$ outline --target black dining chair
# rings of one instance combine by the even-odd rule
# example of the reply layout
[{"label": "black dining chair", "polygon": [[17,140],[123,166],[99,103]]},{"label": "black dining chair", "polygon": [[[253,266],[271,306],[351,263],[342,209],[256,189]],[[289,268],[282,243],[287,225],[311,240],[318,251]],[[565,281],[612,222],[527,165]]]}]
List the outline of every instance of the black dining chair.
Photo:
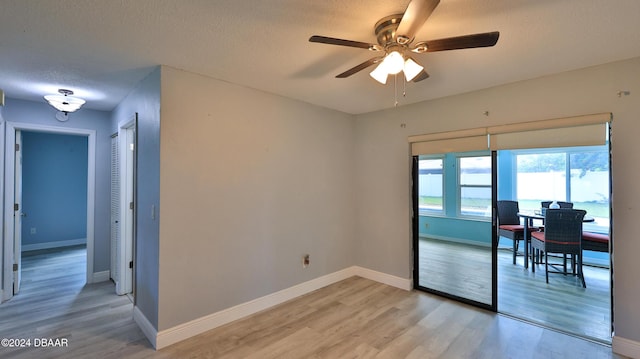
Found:
[{"label": "black dining chair", "polygon": [[517,201],[505,200],[499,200],[497,203],[498,231],[498,235],[513,240],[513,264],[516,264],[516,259],[519,243],[521,241],[525,240],[524,226],[520,224],[520,218],[516,215],[519,211],[519,206]]},{"label": "black dining chair", "polygon": [[[583,221],[586,211],[574,209],[557,209],[547,210],[545,214],[545,226],[544,231],[531,232],[531,245],[533,250],[538,253],[544,251],[544,258],[546,282],[548,283],[548,279],[549,273],[560,273],[566,275],[571,274],[579,277],[584,288],[586,288],[586,284],[583,273],[582,264],[582,229]],[[559,253],[563,255],[562,271],[557,264],[550,264],[548,260],[550,253]],[[566,255],[571,255],[571,272],[568,271],[567,266]],[[535,272],[535,262],[532,266],[532,271]],[[554,270],[550,271],[550,267]]]},{"label": "black dining chair", "polygon": [[[541,201],[541,209],[542,215],[544,215],[546,211],[550,206],[553,201]],[[570,209],[574,207],[572,202],[566,202],[558,201],[556,202],[559,206],[559,208],[566,208]],[[544,224],[544,219],[543,221],[543,225],[540,227],[542,228]]]},{"label": "black dining chair", "polygon": [[[570,209],[573,208],[573,203],[571,202],[563,202],[559,201],[557,202],[561,209],[562,208],[566,208]],[[553,201],[542,201],[541,203],[541,207],[544,208],[549,208],[549,207],[552,202]]]}]

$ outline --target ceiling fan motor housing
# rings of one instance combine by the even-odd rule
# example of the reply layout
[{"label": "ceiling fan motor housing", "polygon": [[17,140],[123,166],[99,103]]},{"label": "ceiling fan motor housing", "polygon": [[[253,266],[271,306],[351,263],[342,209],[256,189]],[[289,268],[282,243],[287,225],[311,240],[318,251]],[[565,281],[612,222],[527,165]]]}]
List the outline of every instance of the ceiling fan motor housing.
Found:
[{"label": "ceiling fan motor housing", "polygon": [[[379,20],[376,24],[374,28],[375,35],[376,35],[378,44],[385,48],[390,45],[397,43],[396,36],[396,31],[401,20],[404,14],[395,14],[393,15],[387,16]],[[403,44],[407,44],[411,41],[408,41]]]}]

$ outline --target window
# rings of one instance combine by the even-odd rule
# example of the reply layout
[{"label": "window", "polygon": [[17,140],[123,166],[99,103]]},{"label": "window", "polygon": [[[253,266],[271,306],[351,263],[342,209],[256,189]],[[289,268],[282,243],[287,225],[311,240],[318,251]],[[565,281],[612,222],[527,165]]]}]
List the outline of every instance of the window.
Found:
[{"label": "window", "polygon": [[540,201],[570,201],[567,196],[566,175],[566,152],[560,152],[558,153],[525,153],[516,155],[517,181],[517,197],[520,202],[520,209],[529,210],[540,209]]},{"label": "window", "polygon": [[443,158],[434,158],[432,159],[421,159],[418,164],[419,170],[418,178],[419,180],[419,210],[429,212],[432,214],[439,213],[443,213],[444,209],[443,190]]},{"label": "window", "polygon": [[590,231],[608,233],[610,224],[609,221],[610,210],[609,199],[610,186],[609,181],[609,157],[608,153],[605,149],[604,151],[592,152],[568,153],[569,161],[570,179],[568,185],[569,193],[569,197],[577,208],[585,209],[589,215],[595,219],[595,222],[583,224],[583,228]]},{"label": "window", "polygon": [[609,228],[609,155],[606,146],[579,147],[524,151],[517,151],[515,160],[517,171],[517,197],[521,209],[528,210],[540,209],[540,202],[553,200],[570,202],[574,203],[574,208],[587,210],[587,215],[594,218],[596,222],[584,224],[584,229],[608,234]]},{"label": "window", "polygon": [[459,198],[458,202],[459,210],[459,214],[463,216],[484,217],[491,217],[491,199],[492,193],[491,156],[476,156],[474,157],[460,157],[458,161],[459,175],[458,173],[459,183]]}]

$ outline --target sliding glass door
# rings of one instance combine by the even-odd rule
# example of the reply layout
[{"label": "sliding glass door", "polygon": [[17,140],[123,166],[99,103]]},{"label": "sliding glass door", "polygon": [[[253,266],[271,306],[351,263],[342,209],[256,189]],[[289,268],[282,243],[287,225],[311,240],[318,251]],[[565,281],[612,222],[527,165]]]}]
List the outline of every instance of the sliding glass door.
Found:
[{"label": "sliding glass door", "polygon": [[438,294],[492,310],[496,309],[495,253],[492,205],[493,191],[492,157],[488,151],[466,152],[415,156],[413,160],[414,236],[414,285],[418,289]]},{"label": "sliding glass door", "polygon": [[[516,266],[512,264],[513,243],[509,238],[499,237],[498,260],[498,273],[499,281],[498,310],[503,313],[552,328],[606,343],[611,343],[612,322],[611,307],[611,280],[612,258],[609,250],[610,228],[610,176],[609,145],[585,146],[515,149],[497,151],[497,177],[498,199],[518,201],[520,211],[533,213],[541,211],[542,202],[555,201],[570,203],[574,209],[585,210],[588,220],[583,225],[582,260],[586,289],[577,277],[550,274],[548,283],[544,275],[545,265],[536,265],[536,272],[522,270],[524,258],[520,248]],[[551,256],[548,262],[552,264],[563,264],[563,256]],[[543,226],[542,221],[537,219],[535,226]],[[572,303],[569,307],[557,303]]]},{"label": "sliding glass door", "polygon": [[[409,136],[413,158],[413,195],[414,287],[564,331],[604,342],[610,342],[612,325],[611,298],[614,239],[610,230],[610,208],[609,131],[610,113],[596,114]],[[545,266],[524,255],[526,241],[502,237],[498,238],[496,205],[500,199],[520,205],[515,211],[541,215],[542,202],[553,201],[571,202],[574,208],[586,210],[590,220],[583,225],[582,244],[583,266],[587,287],[575,282],[575,277],[558,275],[546,282]],[[549,264],[564,265],[565,257],[561,255],[549,259]],[[544,230],[541,217],[535,224]]]}]

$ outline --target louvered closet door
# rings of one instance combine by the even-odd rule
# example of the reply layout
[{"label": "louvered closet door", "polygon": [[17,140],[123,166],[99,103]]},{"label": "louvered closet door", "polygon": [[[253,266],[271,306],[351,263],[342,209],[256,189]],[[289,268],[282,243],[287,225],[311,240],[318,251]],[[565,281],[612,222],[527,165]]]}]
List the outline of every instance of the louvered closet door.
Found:
[{"label": "louvered closet door", "polygon": [[120,273],[118,264],[120,261],[119,255],[121,242],[120,237],[120,175],[120,164],[118,140],[117,134],[112,136],[111,147],[111,236],[110,234],[111,240],[111,277],[116,284],[116,288],[119,288],[120,277]]}]

